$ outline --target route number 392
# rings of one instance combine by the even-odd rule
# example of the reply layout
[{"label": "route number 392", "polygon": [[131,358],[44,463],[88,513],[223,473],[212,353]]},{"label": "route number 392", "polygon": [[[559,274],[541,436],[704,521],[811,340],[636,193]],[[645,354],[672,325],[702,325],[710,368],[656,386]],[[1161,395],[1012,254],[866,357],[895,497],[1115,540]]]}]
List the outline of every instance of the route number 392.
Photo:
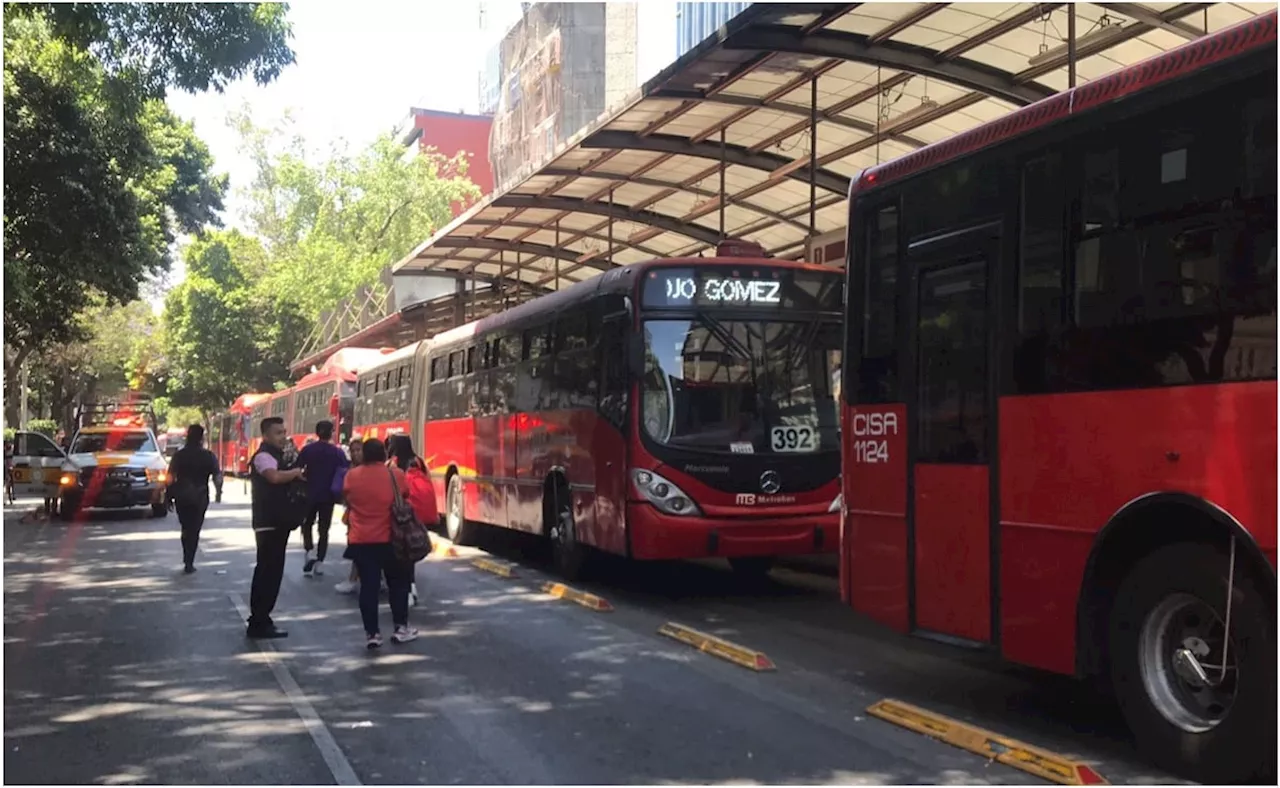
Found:
[{"label": "route number 392", "polygon": [[887,440],[856,440],[853,445],[855,462],[865,464],[887,463],[889,459]]},{"label": "route number 392", "polygon": [[786,427],[774,427],[771,431],[771,449],[775,452],[812,452],[817,449],[818,439],[815,430],[809,426],[790,426]]}]

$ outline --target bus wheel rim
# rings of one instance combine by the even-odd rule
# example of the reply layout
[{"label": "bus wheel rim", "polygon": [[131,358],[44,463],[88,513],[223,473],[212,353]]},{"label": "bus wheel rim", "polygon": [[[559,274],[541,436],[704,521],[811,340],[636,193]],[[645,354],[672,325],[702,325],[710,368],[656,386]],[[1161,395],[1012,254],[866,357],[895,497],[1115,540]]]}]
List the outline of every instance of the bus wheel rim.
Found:
[{"label": "bus wheel rim", "polygon": [[1222,665],[1225,626],[1215,610],[1198,597],[1185,593],[1175,593],[1164,598],[1145,618],[1139,636],[1138,656],[1142,681],[1149,700],[1162,717],[1184,732],[1198,734],[1212,730],[1227,716],[1235,700],[1237,686],[1236,643],[1228,643],[1225,672]]},{"label": "bus wheel rim", "polygon": [[460,490],[460,485],[451,481],[449,489],[449,499],[448,528],[451,538],[455,537],[460,530],[462,519],[462,506]]}]

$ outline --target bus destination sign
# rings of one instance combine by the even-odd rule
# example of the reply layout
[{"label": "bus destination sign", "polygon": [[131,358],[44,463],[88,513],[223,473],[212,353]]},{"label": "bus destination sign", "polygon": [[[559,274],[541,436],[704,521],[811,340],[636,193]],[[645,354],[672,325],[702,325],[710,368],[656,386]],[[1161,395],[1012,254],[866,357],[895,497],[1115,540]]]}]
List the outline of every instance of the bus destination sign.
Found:
[{"label": "bus destination sign", "polygon": [[837,270],[830,273],[781,271],[774,269],[730,269],[718,266],[706,269],[676,268],[650,270],[644,282],[642,297],[643,305],[650,308],[710,307],[715,308],[766,309],[795,308],[824,311],[840,309],[842,278]]}]

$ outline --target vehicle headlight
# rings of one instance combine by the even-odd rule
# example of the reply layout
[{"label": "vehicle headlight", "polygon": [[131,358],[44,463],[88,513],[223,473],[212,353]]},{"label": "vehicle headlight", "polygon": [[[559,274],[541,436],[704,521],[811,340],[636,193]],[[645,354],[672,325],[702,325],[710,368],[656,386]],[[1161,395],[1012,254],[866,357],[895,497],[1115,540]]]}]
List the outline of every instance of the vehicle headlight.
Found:
[{"label": "vehicle headlight", "polygon": [[680,516],[698,515],[700,511],[690,497],[675,484],[652,471],[632,469],[632,479],[635,489],[646,499],[661,511],[668,514]]},{"label": "vehicle headlight", "polygon": [[148,482],[155,483],[164,483],[167,479],[167,473],[163,470],[147,470],[146,474]]},{"label": "vehicle headlight", "polygon": [[73,473],[68,473],[64,472],[60,478],[60,486],[67,487],[74,486],[76,483],[76,475]]}]

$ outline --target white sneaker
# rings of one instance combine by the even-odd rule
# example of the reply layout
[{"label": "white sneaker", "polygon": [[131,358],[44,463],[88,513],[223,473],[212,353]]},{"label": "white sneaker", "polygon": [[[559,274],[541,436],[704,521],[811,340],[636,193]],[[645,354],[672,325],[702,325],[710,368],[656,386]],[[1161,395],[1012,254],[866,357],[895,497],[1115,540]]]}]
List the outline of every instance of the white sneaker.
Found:
[{"label": "white sneaker", "polygon": [[323,569],[323,560],[316,560],[312,568],[312,570],[315,576],[320,576],[324,574]]},{"label": "white sneaker", "polygon": [[307,550],[306,553],[303,572],[304,577],[314,577],[313,571],[316,563],[314,550]]},{"label": "white sneaker", "polygon": [[337,593],[347,595],[355,593],[358,588],[358,584],[349,580],[345,580],[336,584],[334,588]]},{"label": "white sneaker", "polygon": [[394,643],[401,644],[407,643],[417,639],[419,636],[419,630],[408,626],[401,626],[396,628],[391,638]]}]

